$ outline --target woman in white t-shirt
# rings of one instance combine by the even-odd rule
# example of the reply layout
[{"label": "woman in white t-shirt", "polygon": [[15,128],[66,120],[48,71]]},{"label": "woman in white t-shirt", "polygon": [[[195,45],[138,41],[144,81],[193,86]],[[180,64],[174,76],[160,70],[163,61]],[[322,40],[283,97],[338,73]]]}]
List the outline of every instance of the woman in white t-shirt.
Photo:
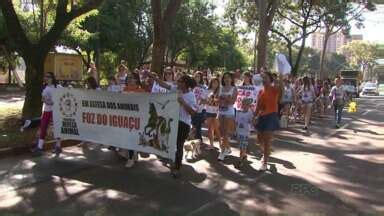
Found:
[{"label": "woman in white t-shirt", "polygon": [[116,78],[117,82],[121,87],[121,89],[125,89],[124,88],[126,84],[126,79],[127,75],[129,72],[128,68],[124,64],[120,64],[118,68],[118,73],[116,74]]},{"label": "woman in white t-shirt", "polygon": [[[54,102],[52,96],[54,90],[57,86],[57,82],[55,76],[53,72],[47,72],[44,77],[44,81],[46,85],[42,93],[42,98],[43,106],[42,111],[43,111],[40,124],[39,137],[37,145],[35,149],[34,148],[34,153],[41,154],[42,150],[43,150],[44,142],[46,137],[49,124],[52,120],[53,116],[52,111]],[[61,143],[59,139],[56,142],[55,148],[54,149],[54,153],[55,153],[57,157],[61,152]]]},{"label": "woman in white t-shirt", "polygon": [[202,143],[203,142],[202,135],[202,125],[205,119],[206,111],[203,102],[206,96],[206,86],[205,86],[202,78],[203,74],[202,72],[198,71],[194,74],[194,79],[197,85],[194,87],[193,92],[195,96],[197,104],[198,104],[198,110],[196,114],[192,117],[192,121],[194,136],[195,139],[199,139]]},{"label": "woman in white t-shirt", "polygon": [[[166,67],[163,74],[163,80],[166,84],[171,86],[172,87],[176,88],[176,84],[174,78],[174,74],[171,67]],[[163,87],[157,82],[155,81],[153,84],[152,88],[151,93],[167,93],[171,90],[169,90]]]},{"label": "woman in white t-shirt", "polygon": [[179,171],[181,167],[182,163],[184,142],[185,142],[189,134],[192,125],[192,121],[191,117],[197,113],[198,107],[194,93],[189,89],[193,89],[196,85],[196,82],[192,78],[187,75],[181,76],[177,81],[177,87],[168,84],[164,81],[159,79],[156,74],[151,74],[152,78],[162,87],[170,91],[175,91],[179,92],[178,101],[180,105],[179,122],[178,127],[177,142],[176,144],[177,148],[175,157],[175,161],[174,165],[171,170],[171,173],[174,178],[178,178],[180,175]]},{"label": "woman in white t-shirt", "polygon": [[[208,129],[208,136],[210,144],[208,148],[209,150],[213,150],[214,148],[214,137],[221,137],[218,117],[219,101],[220,81],[218,77],[212,77],[207,90],[205,99],[202,101],[205,106],[206,114],[206,122]],[[219,140],[219,143],[221,147],[221,140]]]},{"label": "woman in white t-shirt", "polygon": [[303,85],[299,93],[301,96],[301,100],[304,112],[304,130],[308,130],[308,127],[310,122],[312,106],[315,98],[316,98],[315,91],[313,86],[311,83],[309,78],[308,77],[304,77],[303,80]]},{"label": "woman in white t-shirt", "polygon": [[108,83],[107,91],[111,92],[120,93],[122,92],[122,90],[121,86],[117,84],[116,78],[113,76],[111,76],[110,78],[109,76]]},{"label": "woman in white t-shirt", "polygon": [[231,149],[229,139],[233,134],[235,130],[235,112],[234,105],[237,98],[237,90],[235,86],[233,74],[227,72],[223,74],[221,84],[222,85],[219,92],[219,117],[221,133],[221,141],[222,143],[221,148],[221,152],[218,157],[218,161],[223,161],[225,157],[231,154]]}]

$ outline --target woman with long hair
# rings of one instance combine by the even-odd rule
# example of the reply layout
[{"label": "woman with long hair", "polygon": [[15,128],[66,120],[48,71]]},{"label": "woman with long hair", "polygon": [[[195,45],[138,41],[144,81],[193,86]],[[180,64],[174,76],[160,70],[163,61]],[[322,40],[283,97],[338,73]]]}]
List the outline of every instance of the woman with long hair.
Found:
[{"label": "woman with long hair", "polygon": [[194,79],[197,85],[194,87],[193,92],[195,96],[197,104],[198,104],[198,109],[197,113],[193,116],[192,117],[192,121],[194,136],[195,139],[199,139],[202,143],[203,142],[202,135],[202,125],[205,119],[205,117],[206,111],[202,100],[204,100],[205,96],[206,87],[204,86],[204,82],[202,78],[202,72],[198,71],[194,74]]},{"label": "woman with long hair", "polygon": [[327,81],[324,81],[322,86],[320,90],[320,96],[319,96],[321,108],[320,106],[320,116],[323,117],[326,112],[327,108],[329,104],[329,97],[328,97],[330,92],[329,85]]},{"label": "woman with long hair", "polygon": [[[217,117],[218,117],[219,102],[220,80],[216,77],[212,77],[208,87],[207,96],[207,98],[202,102],[205,104],[206,114],[206,122],[208,129],[208,135],[210,147],[209,145],[208,149],[210,150],[214,149],[214,137],[221,137],[219,121]],[[221,142],[219,139],[219,143],[221,147]]]},{"label": "woman with long hair", "polygon": [[96,79],[93,78],[95,77],[88,77],[85,81],[85,87],[86,89],[95,90],[101,90],[98,84],[97,83]]},{"label": "woman with long hair", "polygon": [[261,160],[261,164],[260,171],[265,171],[267,168],[267,163],[270,155],[271,149],[271,144],[275,131],[279,129],[278,108],[278,104],[280,95],[282,91],[282,75],[280,74],[279,80],[274,80],[272,74],[268,72],[263,72],[262,75],[264,88],[261,91],[258,98],[258,102],[255,114],[257,121],[256,127],[257,131],[257,137],[259,142],[260,142],[263,155]]},{"label": "woman with long hair", "polygon": [[237,90],[235,86],[233,74],[227,72],[222,75],[221,85],[222,85],[219,91],[219,118],[221,134],[221,152],[218,157],[218,161],[224,161],[225,157],[231,154],[231,149],[229,139],[233,134],[235,129],[235,113],[234,104],[237,98]]},{"label": "woman with long hair", "polygon": [[302,105],[304,113],[304,130],[308,130],[309,125],[311,116],[312,107],[314,100],[316,97],[314,88],[310,79],[307,76],[303,78],[303,85],[300,91]]},{"label": "woman with long hair", "polygon": [[[38,142],[36,147],[33,151],[38,154],[41,154],[42,152],[49,124],[52,120],[53,116],[53,106],[54,102],[52,96],[54,90],[57,86],[57,81],[53,72],[47,72],[44,77],[45,87],[42,93],[42,100],[43,104],[42,111],[43,111],[40,124],[39,137]],[[61,142],[58,138],[53,152],[58,156],[61,152]]]},{"label": "woman with long hair", "polygon": [[128,67],[123,64],[123,61],[118,67],[117,71],[119,72],[116,75],[116,79],[118,83],[121,87],[123,89],[124,89],[126,81],[126,78],[129,72]]},{"label": "woman with long hair", "polygon": [[[126,85],[123,92],[126,93],[141,93],[146,92],[144,88],[142,86],[139,73],[137,73],[133,72],[133,73],[128,74],[126,78]],[[128,159],[127,160],[125,167],[130,168],[138,161],[138,153],[132,150],[120,150],[119,154]]]}]

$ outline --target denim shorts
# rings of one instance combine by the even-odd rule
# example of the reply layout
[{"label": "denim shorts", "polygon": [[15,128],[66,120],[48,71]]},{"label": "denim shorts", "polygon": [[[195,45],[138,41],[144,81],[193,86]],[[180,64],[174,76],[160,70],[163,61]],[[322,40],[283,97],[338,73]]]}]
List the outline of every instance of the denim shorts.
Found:
[{"label": "denim shorts", "polygon": [[260,132],[272,132],[280,129],[279,123],[279,119],[277,113],[273,113],[262,116],[260,116],[256,125],[256,129]]}]

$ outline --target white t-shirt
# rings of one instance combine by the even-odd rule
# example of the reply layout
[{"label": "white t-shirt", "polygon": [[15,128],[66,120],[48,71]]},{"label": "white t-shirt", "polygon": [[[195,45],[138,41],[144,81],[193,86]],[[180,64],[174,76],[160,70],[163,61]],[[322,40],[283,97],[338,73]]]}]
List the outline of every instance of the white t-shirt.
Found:
[{"label": "white t-shirt", "polygon": [[283,95],[281,100],[283,101],[281,102],[293,102],[293,96],[294,98],[293,92],[293,88],[290,86],[286,87],[288,86],[284,86],[284,90]]},{"label": "white t-shirt", "polygon": [[328,95],[332,98],[332,102],[337,102],[339,104],[343,103],[345,98],[345,91],[342,86],[338,87],[337,86],[333,86],[330,92],[330,95]]},{"label": "white t-shirt", "polygon": [[303,85],[301,90],[302,96],[302,101],[306,103],[314,102],[313,101],[315,97],[315,93],[313,85],[312,87],[311,85],[309,89],[304,89],[304,87]]},{"label": "white t-shirt", "polygon": [[[197,105],[195,96],[193,92],[189,91],[189,92],[183,94],[182,97],[184,100],[193,110],[197,111],[198,109],[198,105]],[[184,106],[180,105],[180,107],[179,120],[191,126],[191,116],[186,110]]]},{"label": "white t-shirt", "polygon": [[107,89],[107,91],[111,92],[115,92],[119,93],[123,90],[122,89],[120,85],[109,85]]},{"label": "white t-shirt", "polygon": [[43,104],[43,110],[44,112],[48,112],[52,111],[52,105],[49,105],[45,103],[47,102],[51,103],[53,102],[52,95],[54,89],[55,89],[53,85],[47,85],[44,89],[42,93],[43,101],[46,101]]},{"label": "white t-shirt", "polygon": [[246,112],[242,111],[238,111],[236,114],[236,126],[237,124],[236,131],[237,135],[246,136],[250,136],[251,127],[251,123],[253,116],[253,114],[251,110],[249,110]]},{"label": "white t-shirt", "polygon": [[231,96],[232,98],[233,92],[234,92],[236,88],[235,87],[231,87],[229,91],[225,92],[223,92],[223,87],[221,87],[219,93],[219,114],[222,115],[234,116],[235,115],[235,111],[233,107],[233,105],[224,105],[224,101],[223,99],[228,96]]},{"label": "white t-shirt", "polygon": [[122,75],[124,76],[120,76],[118,75],[117,79],[118,77],[118,83],[121,87],[122,90],[126,85],[126,80],[127,74]]},{"label": "white t-shirt", "polygon": [[[219,109],[219,108],[218,104],[214,105],[216,104],[205,104],[205,108],[207,113],[212,113],[217,114]],[[214,91],[212,90],[207,90],[206,93],[206,99],[208,99],[208,100],[214,97]]]}]

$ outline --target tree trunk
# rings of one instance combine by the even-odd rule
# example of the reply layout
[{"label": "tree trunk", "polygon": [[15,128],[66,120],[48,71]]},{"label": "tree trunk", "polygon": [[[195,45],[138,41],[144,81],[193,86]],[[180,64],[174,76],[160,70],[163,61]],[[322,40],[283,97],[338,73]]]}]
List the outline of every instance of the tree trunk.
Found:
[{"label": "tree trunk", "polygon": [[266,62],[267,50],[266,50],[268,38],[268,27],[266,23],[267,13],[267,7],[268,1],[262,0],[263,1],[259,1],[258,9],[259,15],[259,28],[257,48],[257,55],[258,53],[257,60],[257,70],[260,71],[262,67],[266,67]]},{"label": "tree trunk", "polygon": [[319,77],[320,79],[324,79],[328,78],[328,74],[325,68],[326,54],[327,48],[327,44],[330,36],[329,33],[329,29],[327,28],[325,33],[324,36],[324,42],[323,47],[321,52],[320,65],[320,72]]},{"label": "tree trunk", "polygon": [[44,74],[43,72],[44,66],[44,60],[28,60],[24,58],[26,63],[25,80],[26,81],[25,86],[26,91],[25,96],[25,100],[22,112],[23,119],[29,119],[41,116],[42,98],[41,93]]},{"label": "tree trunk", "polygon": [[166,39],[168,36],[169,30],[173,22],[177,12],[181,4],[181,0],[171,0],[168,2],[166,10],[162,14],[162,0],[151,0],[152,14],[152,19],[154,27],[153,32],[153,38],[152,59],[151,70],[161,75],[163,71],[164,57],[167,45],[167,41]]},{"label": "tree trunk", "polygon": [[[295,75],[297,74],[300,66],[300,63],[304,49],[305,48],[306,40],[307,36],[304,36],[302,40],[302,41],[298,54],[295,64],[292,70],[292,74]],[[306,32],[304,32],[303,35],[306,35]]]}]

